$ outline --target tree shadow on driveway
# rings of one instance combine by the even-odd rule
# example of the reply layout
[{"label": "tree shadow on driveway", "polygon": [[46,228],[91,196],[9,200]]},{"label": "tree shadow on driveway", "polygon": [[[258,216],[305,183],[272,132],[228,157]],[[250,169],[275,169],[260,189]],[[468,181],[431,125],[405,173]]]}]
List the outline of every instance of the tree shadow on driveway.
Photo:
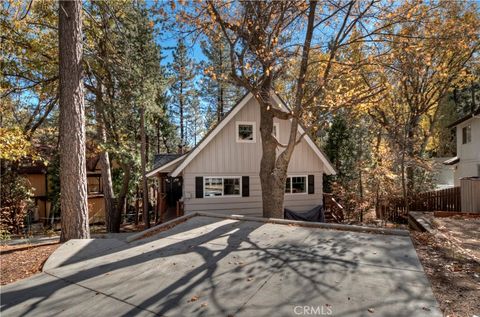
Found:
[{"label": "tree shadow on driveway", "polygon": [[[29,285],[27,281],[10,285],[2,289],[2,315],[36,315],[42,311],[57,312],[70,315],[86,306],[92,311],[121,316],[132,316],[147,313],[164,316],[203,315],[222,316],[237,315],[295,315],[293,309],[297,305],[329,305],[340,315],[356,315],[374,305],[379,309],[385,305],[402,307],[419,298],[418,288],[411,288],[420,271],[408,267],[410,263],[402,258],[396,262],[382,261],[368,255],[369,250],[362,249],[362,245],[387,254],[391,252],[389,244],[374,238],[380,235],[363,234],[243,221],[223,220],[205,217],[196,217],[167,231],[103,255],[48,271],[46,277],[37,277],[37,282]],[[396,290],[398,295],[380,297],[384,290]],[[392,265],[405,266],[407,275],[396,269]],[[411,309],[406,309],[404,313],[396,315],[412,316]],[[378,277],[363,285],[364,277]],[[104,307],[105,301],[112,301],[111,307]],[[346,300],[349,293],[351,300]]]}]

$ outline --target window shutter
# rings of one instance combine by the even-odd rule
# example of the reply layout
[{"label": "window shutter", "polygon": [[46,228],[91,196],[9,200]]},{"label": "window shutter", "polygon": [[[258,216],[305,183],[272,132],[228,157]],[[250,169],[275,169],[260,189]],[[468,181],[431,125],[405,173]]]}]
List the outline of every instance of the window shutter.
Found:
[{"label": "window shutter", "polygon": [[314,175],[308,175],[308,194],[314,194],[315,192],[315,184]]},{"label": "window shutter", "polygon": [[196,193],[195,197],[198,198],[203,198],[203,177],[196,177],[195,180]]},{"label": "window shutter", "polygon": [[242,197],[249,197],[249,176],[242,176]]}]

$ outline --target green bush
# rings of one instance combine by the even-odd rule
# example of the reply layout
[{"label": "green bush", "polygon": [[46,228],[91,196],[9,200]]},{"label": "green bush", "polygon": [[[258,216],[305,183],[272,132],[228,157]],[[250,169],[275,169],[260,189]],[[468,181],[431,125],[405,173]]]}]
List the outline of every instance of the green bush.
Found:
[{"label": "green bush", "polygon": [[5,231],[11,234],[17,234],[21,233],[28,210],[32,203],[31,198],[31,186],[27,180],[16,173],[7,170],[1,177],[1,187],[0,222],[0,230],[2,233]]}]

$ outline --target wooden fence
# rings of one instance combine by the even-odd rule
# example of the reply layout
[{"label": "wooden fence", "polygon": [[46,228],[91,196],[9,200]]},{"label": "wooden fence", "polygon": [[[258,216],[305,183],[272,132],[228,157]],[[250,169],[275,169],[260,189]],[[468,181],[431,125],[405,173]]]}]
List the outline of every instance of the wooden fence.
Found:
[{"label": "wooden fence", "polygon": [[378,208],[376,212],[378,218],[388,221],[399,223],[407,223],[407,218],[408,216],[404,201],[402,198],[390,198],[392,199],[382,201],[378,204]]},{"label": "wooden fence", "polygon": [[[409,211],[438,211],[461,212],[461,204],[460,187],[455,187],[446,189],[421,193],[416,195],[409,200]],[[404,199],[400,197],[396,197],[388,200],[380,202],[378,207],[377,214],[379,218],[393,222],[406,223],[408,215],[406,205]]]},{"label": "wooden fence", "polygon": [[414,198],[410,204],[410,210],[415,211],[461,211],[461,204],[460,187],[454,187],[452,188],[422,193],[418,195]]}]

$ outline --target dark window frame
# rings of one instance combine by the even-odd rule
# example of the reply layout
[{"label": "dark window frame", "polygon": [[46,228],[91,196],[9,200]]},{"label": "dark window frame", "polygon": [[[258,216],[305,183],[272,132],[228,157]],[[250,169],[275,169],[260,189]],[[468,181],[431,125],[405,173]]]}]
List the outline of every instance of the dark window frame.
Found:
[{"label": "dark window frame", "polygon": [[[285,194],[292,195],[297,195],[308,194],[308,175],[290,175],[292,176],[287,176],[285,187]],[[303,178],[304,184],[304,190],[300,192],[293,192],[294,184],[293,179],[295,178]]]},{"label": "dark window frame", "polygon": [[[242,176],[207,176],[203,177],[203,197],[205,198],[209,198],[232,197],[242,197]],[[212,185],[210,181],[208,185],[206,181],[210,179],[221,179],[221,195],[208,195],[206,194],[210,191],[207,191],[207,186],[213,186]],[[234,180],[234,184],[227,184],[227,186],[233,186],[233,191],[235,191],[235,187],[238,187],[238,194],[225,194],[225,179],[230,180]],[[239,181],[237,185],[235,181]]]}]

